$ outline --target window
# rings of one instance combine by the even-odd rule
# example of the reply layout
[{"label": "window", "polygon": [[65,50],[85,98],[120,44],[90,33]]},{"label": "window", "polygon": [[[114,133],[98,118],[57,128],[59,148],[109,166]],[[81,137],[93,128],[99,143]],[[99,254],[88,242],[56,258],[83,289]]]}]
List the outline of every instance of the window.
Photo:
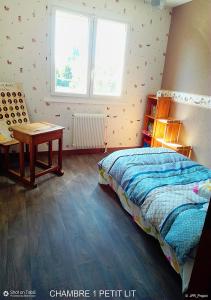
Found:
[{"label": "window", "polygon": [[127,25],[122,23],[93,17],[66,11],[55,9],[54,18],[54,41],[52,63],[52,93],[57,95],[94,96],[120,96],[122,92],[122,86],[126,40]]},{"label": "window", "polygon": [[94,83],[93,94],[98,95],[117,96],[121,95],[122,83],[122,79],[124,58],[126,35],[126,30],[125,25],[120,23],[104,20],[98,19],[97,24],[96,45],[94,69]]}]

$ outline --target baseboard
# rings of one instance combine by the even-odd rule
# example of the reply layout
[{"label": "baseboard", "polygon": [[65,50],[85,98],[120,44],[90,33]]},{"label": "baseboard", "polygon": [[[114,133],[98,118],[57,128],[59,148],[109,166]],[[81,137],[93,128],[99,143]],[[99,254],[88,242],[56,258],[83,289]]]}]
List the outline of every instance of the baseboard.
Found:
[{"label": "baseboard", "polygon": [[63,150],[63,154],[95,154],[104,153],[105,151],[105,149],[103,148],[97,148],[93,149],[75,149],[67,150]]},{"label": "baseboard", "polygon": [[97,154],[102,153],[110,153],[120,150],[124,150],[134,148],[138,148],[138,146],[135,146],[131,147],[117,147],[107,148],[107,151],[105,152],[105,150],[104,148],[88,149],[79,149],[63,150],[64,155],[65,154]]},{"label": "baseboard", "polygon": [[108,147],[107,152],[113,152],[121,150],[125,150],[130,149],[140,148],[142,146],[133,146],[131,147],[117,147],[109,148]]},{"label": "baseboard", "polygon": [[[115,147],[107,148],[107,152],[106,153],[104,148],[88,149],[77,149],[63,150],[63,154],[66,155],[77,155],[90,154],[94,154],[111,153],[120,150],[124,150],[134,148],[138,148],[138,146],[135,146],[131,147]],[[10,154],[10,158],[13,160],[18,160],[19,158],[19,153],[13,152],[11,153]],[[45,155],[49,152],[45,151],[42,151],[38,153],[42,155]],[[0,153],[0,160],[3,161],[3,154]],[[54,154],[56,154],[59,152],[57,151],[53,151]]]}]

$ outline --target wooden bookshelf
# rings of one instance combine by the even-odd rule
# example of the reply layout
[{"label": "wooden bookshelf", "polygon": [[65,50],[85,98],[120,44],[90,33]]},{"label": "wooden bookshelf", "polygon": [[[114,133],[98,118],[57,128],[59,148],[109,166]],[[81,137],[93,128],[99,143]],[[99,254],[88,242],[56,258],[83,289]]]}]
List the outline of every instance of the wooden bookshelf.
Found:
[{"label": "wooden bookshelf", "polygon": [[169,117],[170,108],[172,99],[169,97],[158,97],[158,98],[154,95],[149,95],[147,98],[146,112],[144,118],[144,124],[142,132],[142,147],[163,147],[172,149],[188,157],[192,156],[191,155],[192,147],[183,145],[179,143],[179,138],[182,125],[181,120],[174,119]]},{"label": "wooden bookshelf", "polygon": [[152,138],[154,129],[155,121],[158,118],[167,118],[169,114],[171,99],[170,97],[160,97],[158,98],[154,95],[149,95],[147,99],[146,112],[146,113],[144,117],[144,124],[142,132],[142,146],[149,147],[151,146]]}]

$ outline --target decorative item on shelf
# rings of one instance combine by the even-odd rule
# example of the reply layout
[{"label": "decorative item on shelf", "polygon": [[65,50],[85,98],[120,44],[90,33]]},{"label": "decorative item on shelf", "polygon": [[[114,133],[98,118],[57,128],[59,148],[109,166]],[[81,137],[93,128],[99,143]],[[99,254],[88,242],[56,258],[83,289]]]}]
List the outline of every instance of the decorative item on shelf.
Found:
[{"label": "decorative item on shelf", "polygon": [[143,147],[150,147],[151,145],[151,139],[147,137],[145,137],[143,141]]}]

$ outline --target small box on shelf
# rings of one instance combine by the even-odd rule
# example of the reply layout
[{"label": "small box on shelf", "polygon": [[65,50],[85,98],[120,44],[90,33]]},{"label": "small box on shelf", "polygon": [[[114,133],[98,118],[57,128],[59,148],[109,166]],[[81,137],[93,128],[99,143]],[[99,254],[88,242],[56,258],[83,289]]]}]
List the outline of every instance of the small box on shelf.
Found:
[{"label": "small box on shelf", "polygon": [[178,142],[181,128],[182,122],[179,120],[168,118],[170,119],[156,119],[155,122],[153,134],[154,139],[155,138],[160,138],[164,139],[164,141],[173,143],[177,143]]}]

